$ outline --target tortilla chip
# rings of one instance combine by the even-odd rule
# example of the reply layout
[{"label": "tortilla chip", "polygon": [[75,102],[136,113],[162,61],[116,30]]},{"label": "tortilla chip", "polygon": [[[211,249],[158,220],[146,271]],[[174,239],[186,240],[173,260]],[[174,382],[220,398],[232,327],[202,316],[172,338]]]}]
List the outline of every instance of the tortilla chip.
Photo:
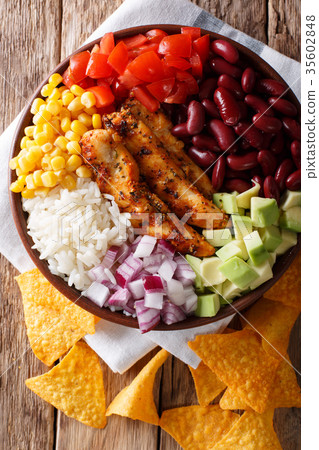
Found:
[{"label": "tortilla chip", "polygon": [[37,377],[26,380],[26,386],[43,399],[69,416],[87,425],[97,428],[103,428],[106,424],[105,409],[105,396],[102,371],[98,357],[94,351],[85,342],[78,342],[63,359],[59,364],[55,366],[48,372]]},{"label": "tortilla chip", "polygon": [[197,369],[194,369],[190,366],[188,366],[192,375],[194,382],[198,401],[201,406],[206,406],[214,400],[227,386],[218,378],[214,372],[207,366],[201,361]]},{"label": "tortilla chip", "polygon": [[35,355],[44,363],[49,366],[65,353],[78,341],[86,334],[94,334],[95,330],[95,316],[84,310],[69,300],[50,284],[37,268],[16,277],[22,296],[27,333],[31,347]]},{"label": "tortilla chip", "polygon": [[232,390],[236,393],[251,407],[256,411],[261,413],[265,410],[270,390],[273,383],[276,371],[280,361],[267,354],[263,349],[260,336],[250,330],[243,330],[229,334],[219,334],[201,335],[196,337],[195,341],[187,343],[198,355],[209,368]]},{"label": "tortilla chip", "polygon": [[281,302],[288,306],[296,308],[300,311],[301,309],[301,254],[300,252],[289,268],[279,280],[267,291],[266,295],[269,299]]},{"label": "tortilla chip", "polygon": [[228,433],[231,428],[238,419],[240,415],[227,411],[221,410],[218,405],[210,405],[205,407],[197,405],[177,408],[164,411],[160,420],[160,426],[168,433],[186,450],[205,450],[212,447],[216,443],[224,436]]},{"label": "tortilla chip", "polygon": [[278,359],[282,359],[282,356],[286,354],[289,342],[290,332],[300,312],[295,308],[284,305],[282,303],[265,298],[261,298],[258,302],[253,305],[243,316],[241,320],[243,326],[248,329],[252,329],[259,332],[263,338],[262,343],[264,350],[273,357]]},{"label": "tortilla chip", "polygon": [[153,396],[153,387],[156,373],[170,354],[162,348],[155,356],[141,371],[132,382],[129,386],[125,387],[115,398],[108,407],[106,413],[106,417],[114,414],[130,418],[134,420],[140,420],[151,424],[158,425],[159,423],[159,419]]},{"label": "tortilla chip", "polygon": [[[284,408],[282,407],[289,408],[294,407],[301,408],[301,393],[300,388],[297,382],[295,370],[283,359],[278,368],[270,393],[267,404],[267,409]],[[240,409],[251,410],[239,396],[229,389],[227,389],[224,394],[219,403],[221,408],[235,410]],[[290,362],[288,356],[285,358]]]},{"label": "tortilla chip", "polygon": [[252,411],[245,412],[226,435],[213,447],[213,450],[230,450],[237,449],[254,450],[261,449],[259,450],[267,449],[271,450],[282,449],[273,427],[273,418],[274,410],[267,410],[266,412],[260,415]]}]

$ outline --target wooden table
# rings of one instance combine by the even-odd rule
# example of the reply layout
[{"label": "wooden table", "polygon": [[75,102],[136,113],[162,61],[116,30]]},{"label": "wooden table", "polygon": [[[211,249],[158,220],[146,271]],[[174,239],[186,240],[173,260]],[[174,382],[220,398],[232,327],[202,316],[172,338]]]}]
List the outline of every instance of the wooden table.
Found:
[{"label": "wooden table", "polygon": [[[18,288],[14,280],[17,271],[1,255],[0,260],[1,356],[0,363],[1,373],[10,367],[0,381],[1,409],[0,424],[0,447],[7,450],[26,449],[86,450],[91,449],[130,450],[175,449],[180,448],[170,436],[154,426],[114,416],[110,418],[105,430],[95,430],[68,418],[43,401],[26,388],[24,382],[26,378],[44,373],[48,370],[29,350],[24,322],[22,305]],[[7,127],[21,109],[25,106],[26,100],[38,84],[57,63],[73,51],[121,4],[121,0],[98,1],[88,0],[28,0],[24,2],[12,0],[0,2],[0,12],[2,17],[0,47],[1,51],[0,106],[2,120],[0,132]],[[295,59],[300,59],[300,0],[267,0],[200,0],[194,2],[231,25],[264,42],[279,51]],[[193,383],[188,368],[177,359],[171,358],[159,372],[154,390],[159,412],[168,408],[186,405],[197,404]],[[275,412],[275,427],[284,450],[300,448],[300,411],[295,409],[282,409]],[[105,382],[108,404],[114,395],[131,381],[152,355],[148,355],[124,375],[115,375],[102,363],[105,376]],[[292,333],[289,351],[293,364],[300,370],[300,324],[298,320]],[[3,153],[10,149],[2,148]]]}]

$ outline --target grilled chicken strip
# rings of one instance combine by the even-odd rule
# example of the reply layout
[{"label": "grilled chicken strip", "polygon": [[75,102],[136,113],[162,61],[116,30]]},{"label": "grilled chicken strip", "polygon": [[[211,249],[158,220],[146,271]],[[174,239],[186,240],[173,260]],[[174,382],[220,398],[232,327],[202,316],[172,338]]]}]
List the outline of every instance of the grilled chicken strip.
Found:
[{"label": "grilled chicken strip", "polygon": [[148,213],[149,222],[146,226],[146,233],[156,237],[161,237],[170,241],[178,251],[184,254],[189,253],[200,257],[214,255],[214,248],[199,234],[188,225],[184,225],[184,234],[170,217],[168,208],[155,194],[151,193],[146,185],[140,181],[139,169],[135,160],[122,143],[119,135],[117,140],[113,130],[93,130],[85,133],[80,142],[82,153],[87,165],[94,168],[96,180],[102,193],[112,194],[121,211],[131,213],[133,226],[142,227],[143,214]]},{"label": "grilled chicken strip", "polygon": [[158,139],[146,125],[140,120],[135,118],[131,112],[126,109],[122,109],[121,111],[103,116],[104,125],[107,129],[111,127],[122,137],[126,147],[131,153],[137,162],[140,169],[141,174],[145,179],[151,190],[180,218],[187,217],[187,222],[192,225],[202,228],[224,228],[227,223],[226,217],[210,200],[206,199],[190,181],[186,179],[184,173],[174,162],[167,151]]},{"label": "grilled chicken strip", "polygon": [[200,167],[196,165],[183,149],[184,143],[171,134],[171,130],[173,126],[172,122],[167,117],[164,113],[159,110],[152,113],[137,100],[134,98],[130,98],[124,103],[123,108],[131,111],[136,119],[141,119],[146,124],[162,143],[163,145],[168,151],[175,164],[183,171],[187,179],[191,181],[197,188],[201,192],[209,199],[211,199],[214,192],[211,181],[208,176],[204,173]]}]

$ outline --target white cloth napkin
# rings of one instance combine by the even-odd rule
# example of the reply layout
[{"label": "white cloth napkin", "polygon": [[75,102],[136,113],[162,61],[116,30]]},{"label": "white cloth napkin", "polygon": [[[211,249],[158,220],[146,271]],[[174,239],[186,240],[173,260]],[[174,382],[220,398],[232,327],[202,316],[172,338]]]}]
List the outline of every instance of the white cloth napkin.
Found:
[{"label": "white cloth napkin", "polygon": [[[169,23],[201,27],[227,36],[251,49],[269,63],[279,72],[299,98],[301,93],[300,88],[300,64],[270,48],[264,44],[231,27],[190,2],[186,0],[126,0],[89,38],[86,43],[102,36],[105,32],[114,31],[138,25]],[[158,345],[166,349],[171,353],[196,369],[200,359],[188,348],[187,341],[192,340],[198,334],[221,332],[234,316],[209,325],[181,331],[152,331],[142,336],[139,331],[105,321],[100,321],[96,327],[96,333],[85,337],[87,342],[109,366],[115,372],[122,373],[151,350]],[[20,240],[11,215],[8,196],[8,172],[9,152],[16,127],[19,119],[20,114],[11,124],[0,137],[0,218],[1,222],[0,251],[20,272],[30,270],[34,266]]]}]

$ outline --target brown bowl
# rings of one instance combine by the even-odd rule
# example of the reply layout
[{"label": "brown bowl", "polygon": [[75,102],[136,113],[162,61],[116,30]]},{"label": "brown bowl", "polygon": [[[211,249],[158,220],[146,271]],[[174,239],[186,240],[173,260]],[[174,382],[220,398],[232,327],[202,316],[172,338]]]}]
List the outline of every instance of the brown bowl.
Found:
[{"label": "brown bowl", "polygon": [[[26,221],[28,215],[22,210],[21,195],[9,191],[11,208],[15,224],[22,242],[33,262],[47,279],[64,295],[79,306],[103,319],[133,328],[138,328],[137,319],[125,315],[121,312],[112,312],[107,308],[100,308],[74,288],[69,286],[64,280],[50,272],[47,262],[39,259],[39,252],[32,248],[33,242],[27,231]],[[274,277],[253,291],[235,300],[232,304],[221,309],[215,317],[207,318],[189,317],[185,320],[171,325],[167,325],[161,322],[155,330],[177,330],[201,326],[210,323],[215,322],[247,307],[259,299],[283,274],[288,268],[300,250],[300,238],[298,238],[298,244],[279,258],[273,268]],[[213,32],[202,30],[203,34],[209,34],[212,39],[221,38],[230,42],[240,51],[242,56],[267,78],[273,78],[285,82],[276,71],[257,55],[247,48],[230,39]],[[149,25],[130,28],[113,33],[117,39],[123,38],[138,33],[144,33],[153,28],[160,28],[170,34],[179,33],[181,25]],[[11,149],[11,158],[17,155],[20,150],[19,143],[24,134],[24,128],[32,123],[32,115],[30,111],[31,106],[27,105],[18,124]],[[43,85],[47,83],[49,76],[53,73],[57,72],[62,74],[68,66],[70,57],[68,57],[56,67],[35,91],[30,100],[29,104],[39,95]],[[286,97],[295,105],[300,113],[300,104],[291,89]],[[89,50],[101,39],[98,39],[74,52]],[[16,173],[9,169],[9,184],[16,180]]]}]

